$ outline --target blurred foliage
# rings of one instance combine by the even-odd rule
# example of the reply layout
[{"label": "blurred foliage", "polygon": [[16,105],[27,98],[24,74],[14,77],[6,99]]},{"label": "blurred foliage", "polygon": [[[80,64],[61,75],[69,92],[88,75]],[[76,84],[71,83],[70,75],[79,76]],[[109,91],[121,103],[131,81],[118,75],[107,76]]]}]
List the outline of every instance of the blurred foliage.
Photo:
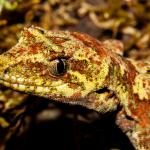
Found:
[{"label": "blurred foliage", "polygon": [[18,2],[22,1],[20,0],[14,0],[10,1],[6,0],[0,0],[0,12],[4,11],[2,10],[4,9],[8,10],[12,10],[16,9],[17,5],[18,7]]}]

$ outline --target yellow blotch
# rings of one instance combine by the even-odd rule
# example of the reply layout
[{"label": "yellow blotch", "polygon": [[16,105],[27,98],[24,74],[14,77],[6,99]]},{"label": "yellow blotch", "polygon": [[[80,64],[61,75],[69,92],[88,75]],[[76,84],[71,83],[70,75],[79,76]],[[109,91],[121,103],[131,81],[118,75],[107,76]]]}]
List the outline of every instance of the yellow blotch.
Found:
[{"label": "yellow blotch", "polygon": [[57,89],[57,93],[61,93],[63,95],[61,96],[69,97],[73,95],[75,93],[79,91],[78,89],[74,89],[70,88],[67,84],[62,84],[64,85],[57,86],[56,89]]},{"label": "yellow blotch", "polygon": [[55,51],[58,52],[62,52],[62,49],[58,46],[50,41],[50,40],[45,37],[47,36],[43,36],[38,30],[39,29],[28,28],[29,31],[34,35],[35,35],[35,36],[38,42],[39,41],[44,41],[44,42],[47,46],[48,44],[50,49]]},{"label": "yellow blotch", "polygon": [[102,61],[100,73],[98,74],[97,81],[99,84],[100,85],[102,85],[104,81],[105,81],[107,76],[109,72],[109,69],[110,61],[107,57],[106,59],[103,59]]},{"label": "yellow blotch", "polygon": [[133,91],[134,93],[139,95],[140,100],[147,99],[148,99],[148,95],[145,88],[144,89],[143,82],[143,78],[142,74],[141,74],[137,76],[135,80],[135,85],[133,87]]},{"label": "yellow blotch", "polygon": [[84,96],[89,93],[89,92],[94,90],[95,89],[95,85],[96,85],[94,81],[92,82],[88,81],[86,77],[86,74],[80,74],[79,72],[75,71],[74,72],[70,70],[69,72],[71,75],[76,77],[77,79],[76,83],[77,82],[82,83],[85,89],[81,91],[82,95]]}]

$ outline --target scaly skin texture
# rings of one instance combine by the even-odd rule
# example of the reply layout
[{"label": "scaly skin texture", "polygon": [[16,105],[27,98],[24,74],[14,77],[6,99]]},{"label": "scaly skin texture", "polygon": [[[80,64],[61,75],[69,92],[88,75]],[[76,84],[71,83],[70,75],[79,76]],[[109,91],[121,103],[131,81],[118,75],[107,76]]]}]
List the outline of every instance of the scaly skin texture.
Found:
[{"label": "scaly skin texture", "polygon": [[102,114],[116,110],[119,106],[120,108],[116,117],[116,123],[129,138],[134,146],[138,150],[150,150],[150,62],[137,62],[123,58],[121,55],[123,48],[122,44],[118,41],[109,40],[101,42],[87,35],[75,32],[61,31],[49,31],[36,27],[28,27],[30,28],[25,28],[19,41],[18,44],[8,51],[0,56],[0,83],[6,86],[17,90],[62,102],[66,103],[82,105],[90,109],[93,109]]}]

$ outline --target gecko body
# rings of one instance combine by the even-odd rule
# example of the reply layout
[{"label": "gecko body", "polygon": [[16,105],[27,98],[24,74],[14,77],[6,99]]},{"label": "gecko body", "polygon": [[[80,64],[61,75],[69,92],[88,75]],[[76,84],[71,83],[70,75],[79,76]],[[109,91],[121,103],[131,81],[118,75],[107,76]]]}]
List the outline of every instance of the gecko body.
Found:
[{"label": "gecko body", "polygon": [[35,27],[32,26],[24,29],[18,43],[8,51],[0,55],[0,83],[6,86],[17,90],[62,102],[67,103],[81,105],[89,109],[93,109],[102,114],[115,111],[119,107],[121,108],[116,117],[116,123],[129,138],[136,150],[150,150],[150,73],[150,62],[135,62],[137,61],[127,59],[121,56],[121,52],[123,48],[121,43],[119,41],[111,40],[101,42],[87,35],[76,32],[62,31],[47,31],[41,28]]}]

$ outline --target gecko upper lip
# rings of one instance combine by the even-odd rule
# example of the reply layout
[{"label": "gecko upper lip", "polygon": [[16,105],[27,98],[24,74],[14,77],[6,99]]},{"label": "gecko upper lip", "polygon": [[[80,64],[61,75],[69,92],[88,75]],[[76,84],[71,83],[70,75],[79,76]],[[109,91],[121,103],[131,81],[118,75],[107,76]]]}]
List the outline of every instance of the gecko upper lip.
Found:
[{"label": "gecko upper lip", "polygon": [[37,84],[36,84],[35,80],[33,81],[29,79],[25,79],[21,77],[17,77],[12,75],[13,76],[11,76],[7,74],[2,75],[4,76],[0,76],[0,80],[3,80],[1,81],[6,82],[12,84],[19,84],[27,86],[41,86]]},{"label": "gecko upper lip", "polygon": [[1,76],[0,77],[0,81],[2,82],[6,82],[10,84],[22,84],[27,85],[25,84],[24,83],[24,79],[22,78],[16,78],[15,76],[11,76],[10,78],[10,76],[6,74],[7,75]]},{"label": "gecko upper lip", "polygon": [[0,80],[0,85],[2,83],[4,86],[12,88],[15,90],[23,91],[24,93],[24,91],[29,92],[33,92],[34,91],[36,93],[40,93],[44,92],[45,93],[49,93],[50,89],[50,87],[42,86],[32,85],[22,84],[9,82],[5,80],[1,79]]},{"label": "gecko upper lip", "polygon": [[35,82],[31,83],[33,82],[29,83],[31,82],[27,79],[26,81],[24,78],[18,77],[18,78],[14,76],[4,75],[5,76],[0,76],[0,84],[2,84],[7,87],[14,88],[12,89],[17,90],[25,92],[32,92],[34,91],[36,93],[48,93],[56,87],[60,85],[55,86],[57,85],[53,86],[49,85],[37,84]]}]

